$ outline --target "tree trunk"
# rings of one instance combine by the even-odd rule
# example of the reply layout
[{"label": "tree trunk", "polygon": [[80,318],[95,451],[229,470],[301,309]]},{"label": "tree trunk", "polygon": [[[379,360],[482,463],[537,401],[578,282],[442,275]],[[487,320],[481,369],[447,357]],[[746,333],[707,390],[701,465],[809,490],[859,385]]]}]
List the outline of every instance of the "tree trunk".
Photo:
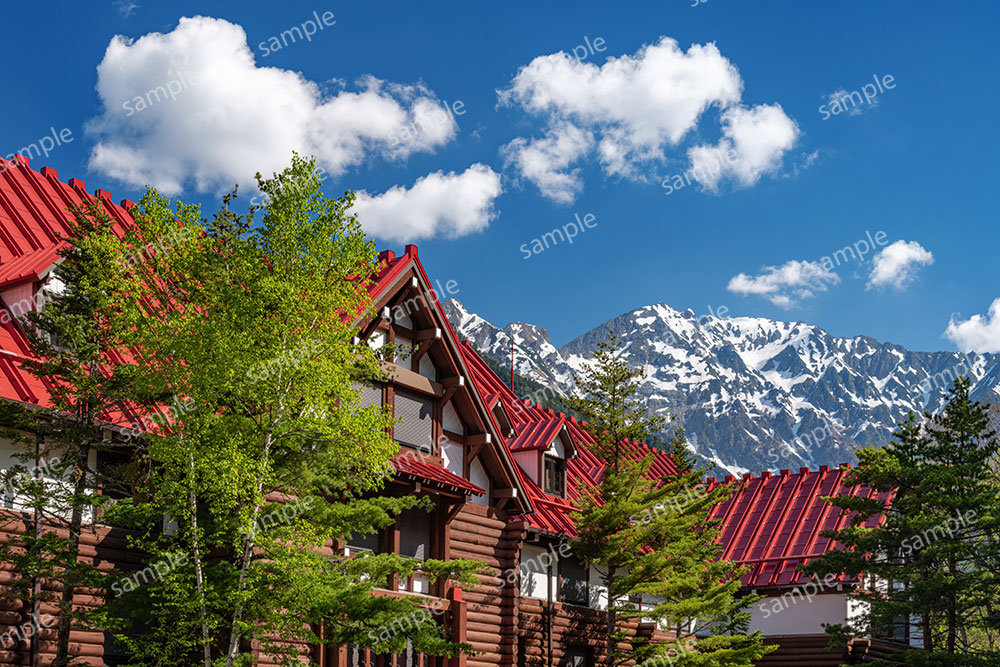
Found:
[{"label": "tree trunk", "polygon": [[69,555],[66,575],[64,579],[59,608],[59,619],[57,637],[56,655],[52,663],[52,667],[67,667],[69,663],[68,647],[73,609],[73,600],[76,587],[72,580],[74,576],[68,570],[76,567],[79,556],[84,504],[81,500],[87,489],[87,476],[91,446],[89,442],[78,449],[75,473],[74,496],[71,502],[72,508],[69,530]]},{"label": "tree trunk", "polygon": [[[237,589],[237,595],[243,592],[247,574],[252,561],[257,529],[257,518],[262,508],[262,497],[265,472],[269,463],[269,454],[272,443],[272,433],[267,433],[264,437],[264,441],[262,449],[262,460],[261,473],[258,479],[256,491],[256,500],[253,514],[254,520],[247,537],[243,541],[243,548],[240,560],[240,571]],[[234,611],[225,666],[234,667],[242,634],[240,627],[244,608],[243,601],[237,603]]]},{"label": "tree trunk", "polygon": [[194,455],[192,451],[189,455],[189,510],[191,514],[190,524],[192,551],[192,559],[194,564],[197,592],[199,597],[200,615],[204,662],[205,667],[211,667],[211,648],[209,632],[207,624],[207,612],[205,600],[203,571],[200,556],[197,510],[197,497],[195,487],[195,470]]},{"label": "tree trunk", "polygon": [[614,609],[615,602],[611,596],[612,587],[615,582],[614,572],[616,568],[609,566],[609,573],[605,580],[605,584],[608,592],[608,605],[606,623],[606,646],[605,667],[614,667],[615,662],[614,657],[616,646],[615,633],[616,635],[616,613]]},{"label": "tree trunk", "polygon": [[[956,647],[957,615],[957,595],[953,586],[948,598],[947,621],[947,640],[946,649],[948,654],[954,654]],[[957,565],[954,558],[949,558],[949,571],[953,579],[957,572]]]}]

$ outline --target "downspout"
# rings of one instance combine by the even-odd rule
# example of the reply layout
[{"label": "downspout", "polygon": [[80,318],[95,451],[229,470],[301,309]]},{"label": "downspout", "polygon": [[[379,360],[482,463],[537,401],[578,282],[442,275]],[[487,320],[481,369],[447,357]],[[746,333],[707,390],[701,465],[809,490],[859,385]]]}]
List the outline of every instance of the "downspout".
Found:
[{"label": "downspout", "polygon": [[553,577],[553,558],[549,557],[548,560],[547,574],[548,578],[547,595],[547,663],[548,667],[553,667]]}]

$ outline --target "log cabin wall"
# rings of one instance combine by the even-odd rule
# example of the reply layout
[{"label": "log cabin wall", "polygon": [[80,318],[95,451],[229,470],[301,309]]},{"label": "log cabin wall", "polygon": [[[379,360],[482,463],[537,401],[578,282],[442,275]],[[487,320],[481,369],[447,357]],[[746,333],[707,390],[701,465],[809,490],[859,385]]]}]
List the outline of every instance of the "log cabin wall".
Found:
[{"label": "log cabin wall", "polygon": [[[28,666],[49,664],[55,656],[55,641],[59,615],[57,599],[45,601],[38,611],[38,621],[34,621],[30,605],[22,599],[0,598],[0,666]],[[141,561],[141,556],[127,547],[128,531],[99,525],[90,525],[83,528],[81,536],[81,561],[96,565],[103,573],[118,569],[136,569]],[[106,652],[111,653],[110,642],[106,642],[104,632],[79,629],[72,630],[70,638],[70,654],[76,658],[75,664],[97,667],[115,663],[105,661]],[[0,509],[0,543],[34,529],[30,514]],[[74,607],[79,610],[97,608],[103,603],[103,591],[96,589],[82,589],[74,595]],[[9,594],[13,573],[5,563],[0,568],[0,590]],[[61,592],[59,581],[42,580],[42,589],[51,592],[54,598]],[[37,662],[33,662],[33,644],[31,635],[38,631],[34,648],[37,652]],[[65,538],[67,531],[56,531]]]},{"label": "log cabin wall", "polygon": [[506,514],[491,507],[470,503],[462,506],[448,526],[450,557],[480,560],[496,571],[488,575],[479,575],[479,585],[463,591],[463,598],[467,603],[467,640],[478,653],[467,658],[467,667],[491,667],[516,664],[517,632],[515,599],[512,591],[505,581],[505,573],[516,570],[520,544],[518,531],[509,529]]}]

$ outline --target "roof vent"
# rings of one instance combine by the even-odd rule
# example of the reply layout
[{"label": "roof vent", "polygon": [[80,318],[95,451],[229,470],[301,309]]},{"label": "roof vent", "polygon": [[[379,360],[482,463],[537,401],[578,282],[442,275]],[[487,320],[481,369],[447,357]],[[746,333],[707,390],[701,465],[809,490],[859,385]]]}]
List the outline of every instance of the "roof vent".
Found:
[{"label": "roof vent", "polygon": [[13,161],[18,164],[26,168],[30,168],[30,159],[26,156],[19,154],[13,155]]},{"label": "roof vent", "polygon": [[780,472],[780,476],[784,477],[789,475],[791,470],[787,469],[781,469]]},{"label": "roof vent", "polygon": [[94,195],[99,198],[106,200],[110,200],[111,196],[110,192],[102,189],[96,189]]},{"label": "roof vent", "polygon": [[405,247],[405,254],[406,254],[415,258],[418,257],[418,246],[413,244],[407,244]]},{"label": "roof vent", "polygon": [[135,202],[128,199],[124,199],[120,201],[120,206],[127,211],[128,211],[137,205]]},{"label": "roof vent", "polygon": [[49,167],[42,167],[40,173],[44,176],[54,179],[58,179],[58,171]]},{"label": "roof vent", "polygon": [[726,475],[724,479],[724,482],[729,483],[735,480],[733,475]]},{"label": "roof vent", "polygon": [[850,463],[841,463],[840,466],[843,469],[850,469],[851,467]]},{"label": "roof vent", "polygon": [[706,484],[711,485],[713,485],[717,483],[717,481],[716,477],[710,477],[706,479]]},{"label": "roof vent", "polygon": [[395,255],[394,251],[390,250],[382,250],[378,255],[378,260],[381,262],[390,263],[395,260]]},{"label": "roof vent", "polygon": [[743,479],[746,480],[751,480],[754,478],[754,474],[752,472],[748,472],[743,475]]},{"label": "roof vent", "polygon": [[80,191],[85,192],[86,190],[86,186],[85,182],[79,179],[74,178],[70,178],[68,183],[71,187]]},{"label": "roof vent", "polygon": [[764,479],[768,479],[771,477],[772,473],[769,471],[765,471],[761,473],[761,478]]},{"label": "roof vent", "polygon": [[806,475],[810,473],[810,469],[807,467],[800,467],[799,472],[800,475]]},{"label": "roof vent", "polygon": [[821,465],[819,468],[819,472],[824,473],[828,473],[830,469],[830,465]]}]

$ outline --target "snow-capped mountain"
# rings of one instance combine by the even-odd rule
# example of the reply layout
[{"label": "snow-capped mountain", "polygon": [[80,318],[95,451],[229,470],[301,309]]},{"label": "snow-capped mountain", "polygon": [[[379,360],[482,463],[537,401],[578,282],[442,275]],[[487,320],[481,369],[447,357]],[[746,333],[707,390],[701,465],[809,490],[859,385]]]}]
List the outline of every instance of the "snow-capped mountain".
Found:
[{"label": "snow-capped mountain", "polygon": [[[515,371],[562,394],[573,391],[573,376],[611,330],[619,337],[621,353],[647,373],[640,391],[654,413],[677,416],[697,454],[731,473],[849,462],[859,447],[886,442],[897,422],[911,411],[937,411],[955,376],[971,377],[974,398],[991,402],[1000,399],[1000,355],[945,352],[915,352],[867,337],[838,338],[815,326],[757,318],[696,317],[692,311],[680,312],[663,303],[639,308],[604,323],[560,348],[553,346],[545,329],[516,321],[501,329],[465,309],[459,301],[449,300],[443,306],[453,326],[479,350],[507,367],[514,341]],[[528,397],[542,403],[545,397]]]}]

